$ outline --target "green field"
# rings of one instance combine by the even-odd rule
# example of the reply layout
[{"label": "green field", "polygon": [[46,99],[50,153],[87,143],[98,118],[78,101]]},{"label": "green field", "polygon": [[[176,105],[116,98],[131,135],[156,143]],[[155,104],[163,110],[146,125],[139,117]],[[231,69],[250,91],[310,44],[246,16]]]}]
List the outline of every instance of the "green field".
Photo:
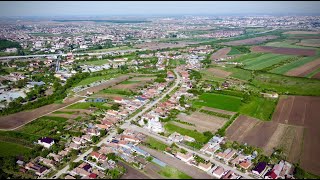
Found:
[{"label": "green field", "polygon": [[284,40],[286,41],[274,42],[270,42],[265,45],[268,46],[278,47],[291,48],[299,48],[310,49],[310,47],[306,47],[298,45],[296,45],[294,44],[299,42],[299,40]]},{"label": "green field", "polygon": [[172,66],[176,66],[186,64],[186,61],[183,59],[170,59],[169,61],[169,65]]},{"label": "green field", "polygon": [[272,71],[268,71],[270,72],[278,74],[284,74],[290,70],[296,68],[305,64],[314,60],[318,58],[319,57],[313,56],[315,57],[304,57],[300,59],[297,61],[295,61],[285,65],[279,67],[271,70]]},{"label": "green field", "polygon": [[81,103],[77,103],[72,105],[66,108],[69,109],[87,109],[91,107],[96,107],[104,109],[108,109],[108,107],[104,106],[104,102],[79,102]]},{"label": "green field", "polygon": [[83,61],[78,64],[81,65],[85,65],[83,64],[90,65],[98,65],[96,66],[103,65],[111,62],[107,59],[100,59],[102,60],[88,61]]},{"label": "green field", "polygon": [[320,39],[305,39],[301,40],[301,43],[311,44],[312,46],[303,45],[309,48],[312,47],[320,47]]},{"label": "green field", "polygon": [[161,175],[170,179],[192,179],[191,177],[184,173],[173,167],[166,166],[161,168],[161,171],[157,172]]},{"label": "green field", "polygon": [[148,135],[146,142],[147,143],[148,143],[150,148],[155,149],[161,151],[165,151],[166,147],[168,147],[167,145],[149,136]]},{"label": "green field", "polygon": [[18,144],[8,142],[4,142],[0,141],[0,157],[16,156],[25,154],[32,151],[28,148]]},{"label": "green field", "polygon": [[251,101],[250,99],[249,103],[243,103],[243,106],[240,107],[239,112],[239,113],[247,115],[253,117],[263,120],[271,120],[274,109],[276,105],[276,101],[274,100],[269,100],[265,98],[257,97],[251,97]]},{"label": "green field", "polygon": [[291,77],[268,73],[258,73],[254,78],[252,82],[255,86],[261,89],[277,92],[281,94],[302,95],[316,96],[320,96],[320,85],[319,80],[313,79],[309,79],[297,77]]},{"label": "green field", "polygon": [[113,74],[109,74],[111,75],[107,75],[99,76],[91,77],[84,79],[74,86],[84,86],[94,82],[103,80],[107,80],[113,77],[115,77],[115,75]]},{"label": "green field", "polygon": [[252,78],[252,74],[251,71],[243,69],[237,68],[224,68],[226,69],[222,69],[228,71],[228,72],[232,72],[232,74],[230,76],[238,79],[247,81]]},{"label": "green field", "polygon": [[231,51],[226,55],[234,55],[241,54],[243,53],[236,48],[235,47],[231,47]]},{"label": "green field", "polygon": [[194,103],[194,105],[199,106],[204,106],[216,108],[226,110],[232,111],[236,112],[239,108],[241,104],[241,98],[239,97],[232,96],[220,94],[210,93],[205,93],[201,95],[200,96],[198,101],[197,99]]},{"label": "green field", "polygon": [[305,77],[310,78],[316,74],[320,72],[320,68],[319,68],[314,71],[305,76]]},{"label": "green field", "polygon": [[243,66],[247,69],[254,70],[260,70],[273,65],[276,64],[277,64],[288,59],[288,58],[292,58],[294,56],[287,55],[269,54],[265,54],[258,57],[250,59],[243,60],[242,63],[246,66]]},{"label": "green field", "polygon": [[205,136],[201,133],[197,131],[186,129],[175,125],[170,123],[166,123],[164,127],[167,132],[171,134],[172,133],[176,132],[181,134],[182,135],[186,135],[194,138],[196,141],[204,144],[205,143],[209,140],[208,137]]},{"label": "green field", "polygon": [[242,55],[232,60],[234,62],[240,62],[244,61],[248,59],[253,59],[261,56],[266,53],[250,53],[248,54]]}]

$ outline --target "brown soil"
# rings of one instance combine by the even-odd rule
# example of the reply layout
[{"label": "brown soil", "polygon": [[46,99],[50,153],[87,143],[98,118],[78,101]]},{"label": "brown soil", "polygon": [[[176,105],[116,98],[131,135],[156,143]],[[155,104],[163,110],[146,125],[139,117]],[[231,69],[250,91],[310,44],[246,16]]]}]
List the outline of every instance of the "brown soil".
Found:
[{"label": "brown soil", "polygon": [[284,34],[320,34],[320,32],[314,31],[288,31],[286,32],[282,33]]},{"label": "brown soil", "polygon": [[231,49],[230,47],[225,47],[227,48],[223,48],[212,54],[210,58],[212,59],[210,60],[217,60],[221,58],[226,58],[228,53],[232,50]]},{"label": "brown soil", "polygon": [[264,36],[252,38],[240,40],[233,41],[221,43],[219,44],[228,45],[234,46],[243,45],[250,45],[259,44],[265,42],[265,41],[278,38],[278,36],[270,35],[266,36]]},{"label": "brown soil", "polygon": [[256,52],[267,52],[277,54],[295,55],[315,56],[316,54],[316,50],[314,49],[309,49],[291,48],[278,47],[266,46],[253,46],[252,48],[251,46],[251,51]]},{"label": "brown soil", "polygon": [[222,70],[214,68],[209,68],[208,71],[213,74],[213,75],[218,77],[225,78],[231,75],[233,73]]},{"label": "brown soil", "polygon": [[311,62],[307,63],[302,66],[298,67],[287,72],[286,75],[293,76],[298,76],[303,77],[314,71],[319,68],[320,68],[320,59],[316,59],[318,60],[315,60]]},{"label": "brown soil", "polygon": [[319,79],[320,79],[320,72],[319,72],[313,76],[312,77],[312,78]]}]

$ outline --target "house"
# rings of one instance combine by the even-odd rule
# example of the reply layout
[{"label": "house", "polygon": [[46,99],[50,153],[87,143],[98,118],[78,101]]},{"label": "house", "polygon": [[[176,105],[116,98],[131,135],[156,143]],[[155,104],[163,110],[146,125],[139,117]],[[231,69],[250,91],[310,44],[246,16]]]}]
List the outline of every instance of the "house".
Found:
[{"label": "house", "polygon": [[75,150],[79,150],[81,146],[80,144],[77,144],[73,142],[71,143],[70,143],[69,147]]},{"label": "house", "polygon": [[212,165],[212,163],[208,162],[210,163],[205,164],[201,162],[200,162],[198,166],[198,168],[202,170],[207,172],[208,171],[211,169]]},{"label": "house", "polygon": [[100,156],[101,156],[101,154],[95,151],[94,151],[90,153],[90,156],[98,161]]},{"label": "house", "polygon": [[54,139],[48,137],[45,137],[38,139],[38,144],[43,146],[47,148],[49,148],[55,143],[54,140]]},{"label": "house", "polygon": [[33,162],[30,162],[25,165],[25,169],[33,171],[37,174],[36,175],[40,176],[46,173],[47,172],[47,168],[44,167],[40,165],[32,163]]},{"label": "house", "polygon": [[278,175],[273,171],[275,170],[271,170],[267,172],[264,177],[266,179],[277,179]]},{"label": "house", "polygon": [[177,152],[176,155],[177,158],[185,162],[187,162],[193,159],[193,154],[189,152],[186,154],[182,154],[184,153]]},{"label": "house", "polygon": [[50,167],[54,167],[55,166],[55,162],[49,159],[45,158],[42,159],[43,164]]},{"label": "house", "polygon": [[68,175],[64,177],[66,178],[64,179],[77,179],[75,177]]},{"label": "house", "polygon": [[195,142],[195,139],[189,136],[185,135],[184,137],[183,135],[183,140],[186,141],[191,142]]},{"label": "house", "polygon": [[257,174],[255,175],[261,176],[267,167],[267,163],[265,162],[259,162],[256,166],[252,171],[253,174]]},{"label": "house", "polygon": [[114,102],[117,103],[121,103],[119,104],[123,103],[123,98],[121,97],[114,97]]},{"label": "house", "polygon": [[225,173],[225,169],[222,167],[218,166],[214,171],[213,169],[212,175],[218,178],[219,180]]},{"label": "house", "polygon": [[88,128],[87,130],[87,134],[95,136],[100,136],[100,131],[96,129],[92,128]]},{"label": "house", "polygon": [[82,135],[81,138],[89,142],[93,141],[91,140],[92,136],[93,135],[86,134],[87,135]]},{"label": "house", "polygon": [[75,176],[76,175],[84,176],[88,176],[91,174],[85,170],[81,168],[78,167],[76,168],[71,171],[70,172],[71,175]]},{"label": "house", "polygon": [[48,155],[49,157],[53,157],[53,159],[57,162],[58,162],[62,160],[62,156],[52,153],[49,153]]},{"label": "house", "polygon": [[176,132],[172,133],[168,138],[169,140],[175,142],[179,142],[183,141],[184,137],[180,134]]},{"label": "house", "polygon": [[84,140],[81,138],[77,137],[73,137],[72,140],[73,142],[80,145],[80,144],[84,143]]},{"label": "house", "polygon": [[251,161],[247,160],[240,162],[239,165],[240,167],[246,170],[247,169],[252,165]]}]

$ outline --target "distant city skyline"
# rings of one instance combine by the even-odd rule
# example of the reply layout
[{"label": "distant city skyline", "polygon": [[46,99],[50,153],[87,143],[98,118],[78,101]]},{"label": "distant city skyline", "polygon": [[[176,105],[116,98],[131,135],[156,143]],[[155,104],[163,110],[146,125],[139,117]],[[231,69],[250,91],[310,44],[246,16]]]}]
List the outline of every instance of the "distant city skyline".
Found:
[{"label": "distant city skyline", "polygon": [[89,1],[40,1],[2,1],[0,4],[0,17],[25,16],[43,16],[47,17],[54,16],[96,16],[119,15],[142,15],[146,16],[161,15],[259,15],[306,15],[311,14],[320,15],[320,2],[314,1]]}]

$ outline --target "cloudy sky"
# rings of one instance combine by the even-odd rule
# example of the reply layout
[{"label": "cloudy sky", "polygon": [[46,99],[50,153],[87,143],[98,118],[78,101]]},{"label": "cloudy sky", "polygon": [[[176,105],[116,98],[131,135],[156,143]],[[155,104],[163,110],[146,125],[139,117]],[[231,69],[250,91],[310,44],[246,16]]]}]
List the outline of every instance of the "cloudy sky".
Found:
[{"label": "cloudy sky", "polygon": [[314,1],[252,1],[181,1],[77,1],[11,1],[0,1],[0,16],[47,16],[84,15],[199,15],[204,14],[221,15],[236,14],[245,15],[262,14],[275,15],[282,14],[287,15],[313,14],[315,13],[320,14],[320,2]]}]

